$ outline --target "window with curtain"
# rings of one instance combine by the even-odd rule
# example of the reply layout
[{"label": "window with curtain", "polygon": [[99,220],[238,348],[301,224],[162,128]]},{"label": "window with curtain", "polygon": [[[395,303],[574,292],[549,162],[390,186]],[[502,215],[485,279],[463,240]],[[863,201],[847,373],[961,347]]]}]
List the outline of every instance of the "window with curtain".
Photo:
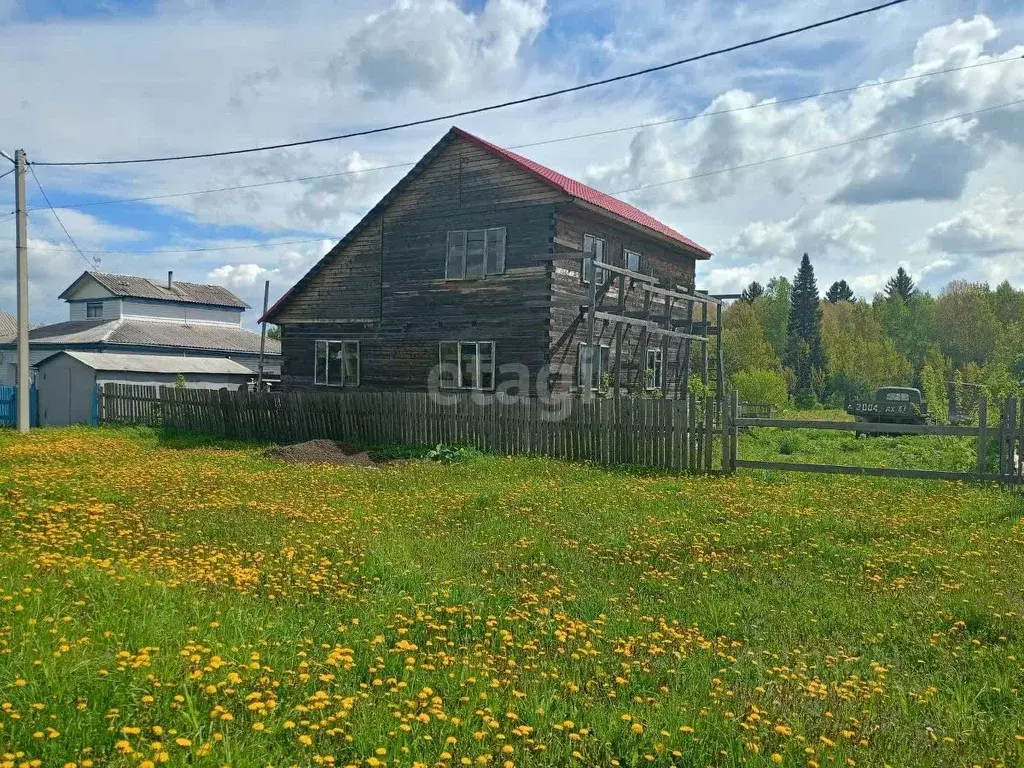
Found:
[{"label": "window with curtain", "polygon": [[360,386],[360,342],[353,341],[317,340],[315,344],[315,359],[314,384],[323,386],[344,387]]}]

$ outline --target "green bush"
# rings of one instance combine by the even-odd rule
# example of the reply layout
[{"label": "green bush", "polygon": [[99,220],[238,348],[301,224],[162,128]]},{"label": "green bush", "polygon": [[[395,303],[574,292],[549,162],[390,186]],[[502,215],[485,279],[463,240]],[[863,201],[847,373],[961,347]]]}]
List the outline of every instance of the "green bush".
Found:
[{"label": "green bush", "polygon": [[790,455],[805,450],[806,446],[806,441],[803,435],[795,431],[784,433],[778,442],[778,453],[782,455]]},{"label": "green bush", "polygon": [[816,408],[819,404],[813,391],[804,391],[797,393],[794,397],[794,404],[798,409],[805,410],[811,410]]},{"label": "green bush", "polygon": [[447,464],[458,463],[477,455],[475,449],[469,447],[439,444],[427,453],[427,458],[431,460]]},{"label": "green bush", "polygon": [[788,405],[788,394],[786,378],[783,374],[768,370],[747,370],[736,373],[733,377],[733,384],[741,399],[746,402],[772,404],[781,409]]}]

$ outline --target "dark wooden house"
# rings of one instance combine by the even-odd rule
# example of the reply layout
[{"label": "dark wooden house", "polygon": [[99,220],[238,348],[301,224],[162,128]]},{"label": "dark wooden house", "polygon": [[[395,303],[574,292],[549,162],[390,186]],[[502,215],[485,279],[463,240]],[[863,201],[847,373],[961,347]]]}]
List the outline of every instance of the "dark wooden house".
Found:
[{"label": "dark wooden house", "polygon": [[658,389],[666,396],[677,396],[690,340],[701,336],[701,297],[693,295],[695,260],[711,257],[707,250],[638,209],[457,128],[452,128],[418,164],[332,249],[267,312],[266,320],[282,327],[282,388],[356,387],[372,390],[425,390],[433,383],[445,388],[507,391],[526,395],[520,385],[528,381],[530,393],[613,386],[635,393]]}]

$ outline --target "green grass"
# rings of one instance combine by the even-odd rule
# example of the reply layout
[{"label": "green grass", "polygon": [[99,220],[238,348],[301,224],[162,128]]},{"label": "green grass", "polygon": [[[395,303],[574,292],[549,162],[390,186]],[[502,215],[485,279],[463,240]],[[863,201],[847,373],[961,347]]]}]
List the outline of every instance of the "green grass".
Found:
[{"label": "green grass", "polygon": [[[134,429],[72,429],[0,434],[0,765],[81,766],[451,765],[906,766],[1019,765],[1024,759],[1024,529],[1021,498],[988,485],[743,472],[731,478],[692,478],[525,458],[477,457],[461,463],[403,462],[371,468],[291,466],[264,459],[261,447]],[[864,461],[960,461],[959,447],[916,446],[922,438],[860,438]],[[814,433],[787,454],[829,461],[849,451],[842,433]],[[781,438],[766,430],[745,435],[741,455],[779,450]]]},{"label": "green grass", "polygon": [[[920,469],[935,469],[957,472],[971,472],[977,468],[976,438],[955,436],[920,436],[870,435],[857,437],[854,432],[831,430],[755,428],[741,435],[738,456],[746,460]],[[993,443],[990,450],[995,454],[999,447]],[[993,469],[996,462],[993,454]]]}]

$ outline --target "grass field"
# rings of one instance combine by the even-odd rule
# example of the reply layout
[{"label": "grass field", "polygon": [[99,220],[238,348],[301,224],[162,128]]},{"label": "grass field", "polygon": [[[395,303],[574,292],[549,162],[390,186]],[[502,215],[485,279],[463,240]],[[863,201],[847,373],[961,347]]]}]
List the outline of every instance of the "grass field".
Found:
[{"label": "grass field", "polygon": [[935,482],[746,474],[724,479],[610,471],[540,459],[481,457],[461,464],[397,463],[376,469],[292,466],[263,459],[259,448],[169,440],[147,430],[39,430],[26,439],[0,430],[0,766],[257,766],[570,765],[1015,766],[1024,763],[1024,508],[1019,496],[993,488]]}]

